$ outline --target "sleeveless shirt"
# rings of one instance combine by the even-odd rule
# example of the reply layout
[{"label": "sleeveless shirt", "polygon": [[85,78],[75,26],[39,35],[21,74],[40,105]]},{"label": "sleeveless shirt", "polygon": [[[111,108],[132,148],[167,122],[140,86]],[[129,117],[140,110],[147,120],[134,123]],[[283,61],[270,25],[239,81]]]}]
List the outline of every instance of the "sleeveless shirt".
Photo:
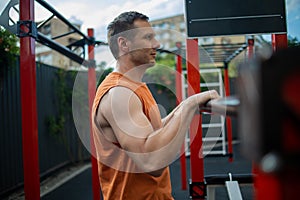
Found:
[{"label": "sleeveless shirt", "polygon": [[121,147],[119,144],[114,144],[106,139],[104,134],[99,124],[96,119],[97,111],[102,97],[112,88],[118,86],[125,87],[133,91],[139,98],[143,106],[143,111],[149,120],[154,130],[161,128],[161,117],[156,103],[150,91],[145,83],[136,82],[117,72],[111,72],[100,85],[97,90],[94,101],[92,111],[92,120],[93,136],[98,164],[98,172],[102,193],[105,200],[173,200],[171,193],[171,187],[169,169],[167,166],[159,177],[154,177],[147,173],[143,173],[128,155]]}]

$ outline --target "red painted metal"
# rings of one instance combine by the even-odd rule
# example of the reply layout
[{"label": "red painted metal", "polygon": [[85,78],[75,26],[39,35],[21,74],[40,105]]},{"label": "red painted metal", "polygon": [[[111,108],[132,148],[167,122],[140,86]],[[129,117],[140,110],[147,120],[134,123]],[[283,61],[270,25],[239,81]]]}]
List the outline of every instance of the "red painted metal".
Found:
[{"label": "red painted metal", "polygon": [[250,38],[252,39],[248,39],[248,59],[249,59],[253,58],[254,52],[254,39]]},{"label": "red painted metal", "polygon": [[[30,200],[35,200],[40,199],[40,191],[39,168],[38,145],[38,134],[37,111],[36,81],[35,47],[35,39],[29,36],[20,38],[20,79],[22,120],[22,135],[23,155],[24,185],[25,199]],[[25,20],[34,21],[34,0],[20,0],[20,20],[23,21]],[[21,29],[26,30],[22,26]]]},{"label": "red painted metal", "polygon": [[[226,117],[227,133],[228,148],[228,152],[230,156],[229,158],[229,162],[232,162],[233,160],[232,153],[233,155],[232,138],[232,124],[231,119],[230,117]],[[229,81],[228,68],[227,66],[224,70],[224,78],[225,92],[225,96],[230,96],[230,88]]]},{"label": "red painted metal", "polygon": [[287,38],[287,34],[272,34],[272,45],[273,51],[277,51],[281,49],[284,49],[288,47]]},{"label": "red painted metal", "polygon": [[[202,147],[202,122],[200,114],[196,114],[192,121],[190,128],[190,142],[191,140],[190,148],[191,156],[190,154],[191,170],[191,176],[192,182],[204,182],[204,165]],[[200,77],[199,64],[200,62],[198,46],[198,39],[186,39],[186,50],[187,68],[188,90],[188,96],[198,93],[200,93]],[[204,195],[204,191],[198,191],[202,194],[199,195]]]},{"label": "red painted metal", "polygon": [[[180,54],[178,53],[176,56],[176,90],[177,104],[178,106],[183,99],[182,92],[182,58]],[[186,162],[185,147],[185,143],[182,145],[180,158],[181,170],[181,180],[182,190],[186,190],[187,188],[187,184],[186,179],[187,181],[186,170]],[[179,51],[181,47],[181,43],[175,43]]]},{"label": "red painted metal", "polygon": [[[95,66],[90,66],[88,69],[88,90],[89,100],[90,120],[90,141],[92,170],[92,182],[93,196],[93,200],[99,200],[100,198],[100,186],[98,172],[98,166],[96,156],[95,146],[93,137],[92,120],[91,116],[92,108],[96,90],[96,77]],[[88,47],[88,56],[90,61],[94,61],[94,46],[95,45],[91,44]],[[92,29],[88,29],[88,36],[90,37],[94,37],[94,30]]]}]

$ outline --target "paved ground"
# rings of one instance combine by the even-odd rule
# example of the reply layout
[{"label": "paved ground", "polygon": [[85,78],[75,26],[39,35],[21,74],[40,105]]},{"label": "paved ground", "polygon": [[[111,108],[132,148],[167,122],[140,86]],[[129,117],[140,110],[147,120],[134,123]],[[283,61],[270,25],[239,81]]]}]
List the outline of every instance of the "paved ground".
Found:
[{"label": "paved ground", "polygon": [[[86,169],[65,183],[60,185],[61,186],[57,188],[48,193],[41,198],[43,200],[87,200],[92,199],[91,174],[91,168],[86,166]],[[220,174],[229,174],[227,173],[238,174],[251,173],[251,163],[243,158],[239,153],[239,146],[234,144],[234,160],[232,163],[228,162],[228,157],[206,157],[204,161],[205,169],[204,168],[205,175]],[[185,200],[189,199],[189,190],[181,190],[181,185],[180,164],[179,160],[171,164],[170,168],[173,191],[173,195],[176,200]],[[253,200],[253,189],[251,185],[249,186],[240,186],[243,199],[249,200]],[[216,190],[216,200],[223,200],[228,199],[227,191],[225,187],[217,187]],[[189,177],[189,158],[187,158],[187,171],[188,183]]]}]

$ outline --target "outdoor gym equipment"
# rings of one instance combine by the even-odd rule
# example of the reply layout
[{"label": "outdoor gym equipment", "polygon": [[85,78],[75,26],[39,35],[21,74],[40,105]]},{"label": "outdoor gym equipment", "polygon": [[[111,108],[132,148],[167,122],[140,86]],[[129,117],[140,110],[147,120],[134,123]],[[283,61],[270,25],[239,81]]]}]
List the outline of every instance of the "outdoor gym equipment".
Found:
[{"label": "outdoor gym equipment", "polygon": [[216,100],[212,100],[208,102],[202,107],[200,107],[200,111],[203,112],[207,112],[211,114],[217,114],[226,116],[230,116],[237,117],[238,113],[238,107],[240,104],[240,100],[236,97],[235,97],[231,96],[233,97],[229,97],[221,98]]}]

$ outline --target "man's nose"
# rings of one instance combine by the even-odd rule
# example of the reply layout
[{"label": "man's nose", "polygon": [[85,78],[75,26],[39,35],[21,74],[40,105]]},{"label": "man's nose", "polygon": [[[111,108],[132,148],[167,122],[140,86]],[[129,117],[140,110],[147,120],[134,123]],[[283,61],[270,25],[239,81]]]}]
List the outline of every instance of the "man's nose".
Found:
[{"label": "man's nose", "polygon": [[154,38],[154,40],[153,45],[152,45],[154,49],[156,49],[160,48],[161,45],[159,41]]}]

